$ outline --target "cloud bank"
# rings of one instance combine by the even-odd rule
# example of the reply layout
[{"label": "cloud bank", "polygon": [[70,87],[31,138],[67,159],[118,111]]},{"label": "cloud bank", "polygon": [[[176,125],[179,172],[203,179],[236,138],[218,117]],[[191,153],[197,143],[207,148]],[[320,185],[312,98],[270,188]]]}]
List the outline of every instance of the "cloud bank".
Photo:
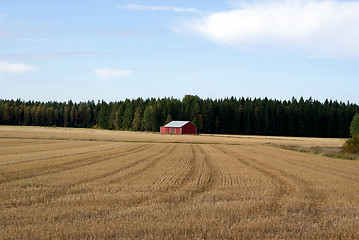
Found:
[{"label": "cloud bank", "polygon": [[17,74],[21,74],[38,70],[38,68],[33,66],[20,63],[10,63],[2,61],[0,61],[0,73],[6,73]]},{"label": "cloud bank", "polygon": [[232,46],[240,49],[249,51],[276,50],[288,50],[302,51],[313,56],[326,57],[343,57],[352,56],[359,57],[359,1],[319,0],[270,0],[266,1],[254,1],[242,2],[235,6],[237,10],[226,11],[209,14],[200,19],[185,23],[185,27],[219,44]]},{"label": "cloud bank", "polygon": [[183,8],[168,6],[152,6],[138,5],[132,4],[134,5],[117,5],[116,7],[129,10],[139,11],[144,10],[163,11],[184,12],[198,12],[197,9],[193,8]]},{"label": "cloud bank", "polygon": [[95,69],[94,72],[97,76],[99,78],[102,80],[104,80],[112,78],[120,78],[128,75],[132,73],[132,71],[128,70],[117,69],[105,68],[97,68],[99,69]]}]

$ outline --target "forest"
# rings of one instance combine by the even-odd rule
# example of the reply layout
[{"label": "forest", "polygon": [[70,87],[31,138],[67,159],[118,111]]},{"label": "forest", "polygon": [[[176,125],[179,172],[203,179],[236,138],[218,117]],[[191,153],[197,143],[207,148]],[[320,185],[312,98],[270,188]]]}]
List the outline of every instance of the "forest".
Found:
[{"label": "forest", "polygon": [[77,102],[48,102],[13,100],[6,100],[0,99],[0,125],[40,126],[63,127],[96,128],[118,130],[149,131],[158,132],[160,127],[172,120],[190,120],[198,127],[198,133],[213,134],[233,134],[256,135],[289,136],[314,137],[349,137],[350,125],[354,115],[359,112],[359,105],[329,100],[322,102],[310,98],[306,100],[293,98],[287,101],[256,98],[243,98],[203,99],[194,95],[185,95],[182,100],[173,98],[128,99],[114,102],[99,101]]}]

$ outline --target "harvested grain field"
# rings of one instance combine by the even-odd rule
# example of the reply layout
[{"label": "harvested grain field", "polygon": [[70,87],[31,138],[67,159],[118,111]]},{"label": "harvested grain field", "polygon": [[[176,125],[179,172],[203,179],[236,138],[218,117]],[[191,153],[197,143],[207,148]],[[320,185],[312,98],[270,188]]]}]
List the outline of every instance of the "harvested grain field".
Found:
[{"label": "harvested grain field", "polygon": [[332,158],[282,149],[275,145],[291,145],[329,147],[335,148],[343,143],[344,139],[328,139],[228,136],[179,136],[144,133],[75,129],[0,126],[0,239],[77,239],[100,238],[133,239],[297,239],[359,239],[359,162]]}]

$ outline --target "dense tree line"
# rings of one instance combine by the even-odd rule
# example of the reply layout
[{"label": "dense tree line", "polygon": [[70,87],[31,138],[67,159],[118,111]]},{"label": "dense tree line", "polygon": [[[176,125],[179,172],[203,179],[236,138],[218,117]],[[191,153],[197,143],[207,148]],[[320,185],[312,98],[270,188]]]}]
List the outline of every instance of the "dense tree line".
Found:
[{"label": "dense tree line", "polygon": [[349,137],[350,124],[355,114],[359,112],[359,105],[328,100],[323,103],[312,99],[305,100],[302,98],[298,100],[294,98],[288,101],[255,98],[255,99],[248,98],[202,99],[197,96],[187,95],[181,100],[172,98],[150,99],[139,98],[134,100],[127,99],[123,101],[113,102],[98,101],[97,104],[93,101],[75,103],[71,101],[65,102],[42,102],[14,100],[0,100],[0,125],[24,125],[95,128],[122,130],[151,131],[159,131],[159,127],[172,120],[190,120],[197,126],[200,133],[243,134],[287,136],[340,137]]}]

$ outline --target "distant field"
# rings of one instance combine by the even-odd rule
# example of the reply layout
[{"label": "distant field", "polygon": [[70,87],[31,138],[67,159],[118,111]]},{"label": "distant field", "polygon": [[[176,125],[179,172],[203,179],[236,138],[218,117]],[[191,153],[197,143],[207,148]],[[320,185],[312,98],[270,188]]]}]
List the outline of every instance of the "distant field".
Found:
[{"label": "distant field", "polygon": [[162,135],[154,133],[142,133],[79,129],[0,126],[0,239],[79,239],[83,238],[152,239],[290,239],[359,239],[359,161],[352,161],[281,149],[279,145],[310,147],[339,148],[346,139],[327,139],[305,138],[209,135],[189,136]]}]

